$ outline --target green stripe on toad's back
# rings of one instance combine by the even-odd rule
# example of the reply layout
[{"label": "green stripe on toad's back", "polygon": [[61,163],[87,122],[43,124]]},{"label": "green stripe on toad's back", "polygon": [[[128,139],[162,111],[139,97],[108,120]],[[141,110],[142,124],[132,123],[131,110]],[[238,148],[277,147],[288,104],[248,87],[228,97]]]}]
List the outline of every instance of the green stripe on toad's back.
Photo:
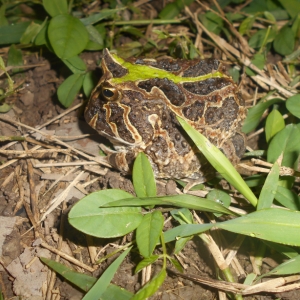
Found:
[{"label": "green stripe on toad's back", "polygon": [[153,78],[166,78],[172,81],[176,84],[178,83],[191,82],[203,81],[210,78],[221,77],[229,77],[224,74],[218,71],[204,75],[195,77],[183,77],[175,75],[172,73],[164,70],[149,66],[143,65],[133,64],[124,60],[116,55],[112,54],[113,57],[117,63],[121,65],[129,71],[125,76],[118,78],[112,78],[111,81],[112,83],[119,84],[124,82],[133,81],[147,80]]}]

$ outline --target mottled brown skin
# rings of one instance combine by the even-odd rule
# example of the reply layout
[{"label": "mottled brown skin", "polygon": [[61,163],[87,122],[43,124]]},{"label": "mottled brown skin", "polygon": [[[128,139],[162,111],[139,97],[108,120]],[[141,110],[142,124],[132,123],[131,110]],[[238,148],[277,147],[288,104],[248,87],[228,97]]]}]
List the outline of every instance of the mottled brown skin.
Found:
[{"label": "mottled brown skin", "polygon": [[[244,104],[238,93],[236,85],[230,77],[214,77],[199,81],[176,83],[166,78],[152,78],[144,80],[128,81],[117,84],[112,82],[112,78],[120,78],[127,74],[128,70],[118,63],[111,55],[108,50],[104,50],[102,63],[103,75],[93,92],[85,112],[86,121],[102,135],[108,138],[114,146],[116,151],[108,151],[108,159],[111,164],[124,173],[130,172],[134,159],[139,152],[144,152],[149,158],[157,178],[187,178],[205,181],[207,176],[211,171],[211,167],[202,154],[197,151],[190,140],[177,121],[176,114],[182,117],[196,129],[203,134],[226,155],[233,164],[237,164],[245,150],[245,141],[244,136],[240,131],[242,122],[246,115]],[[134,64],[145,65],[155,68],[162,69],[182,77],[195,77],[216,72],[225,72],[223,65],[217,59],[195,60],[175,60],[170,58],[156,59],[149,59],[133,58],[129,61]]]}]

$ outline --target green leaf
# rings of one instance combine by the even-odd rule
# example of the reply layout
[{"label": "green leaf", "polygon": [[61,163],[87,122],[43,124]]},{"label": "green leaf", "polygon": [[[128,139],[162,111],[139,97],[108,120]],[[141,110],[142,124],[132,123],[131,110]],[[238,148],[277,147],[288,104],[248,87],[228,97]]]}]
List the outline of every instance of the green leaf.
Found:
[{"label": "green leaf", "polygon": [[241,234],[283,244],[295,246],[300,246],[299,232],[300,228],[300,211],[291,211],[283,209],[273,208],[269,208],[267,209],[263,209],[235,219],[221,223],[217,223],[217,227],[222,229]]},{"label": "green leaf", "polygon": [[[7,65],[10,66],[21,66],[23,65],[23,61],[22,52],[19,48],[18,50],[14,44],[12,44],[9,49],[8,54]],[[19,71],[19,67],[18,69],[13,69],[13,72],[17,72]]]},{"label": "green leaf", "polygon": [[279,176],[279,166],[277,162],[276,161],[267,177],[263,187],[260,194],[257,207],[257,211],[262,209],[271,207],[272,204],[275,196],[278,184]]},{"label": "green leaf", "polygon": [[279,0],[280,4],[285,8],[289,15],[293,18],[297,16],[300,12],[300,1],[298,0]]},{"label": "green leaf", "polygon": [[24,22],[13,25],[9,25],[0,27],[0,45],[11,44],[15,44],[19,43],[21,38],[25,31],[28,26],[29,26],[30,22]]},{"label": "green leaf", "polygon": [[242,35],[246,34],[248,35],[255,21],[256,17],[257,16],[254,15],[250,16],[244,19],[240,25],[239,29],[239,33]]},{"label": "green leaf", "polygon": [[165,269],[162,269],[158,274],[147,283],[143,286],[143,288],[138,291],[131,299],[132,300],[142,300],[146,299],[155,293],[158,289],[163,283],[165,279],[167,274]]},{"label": "green leaf", "polygon": [[300,124],[296,125],[292,124],[289,124],[282,130],[275,135],[271,141],[268,149],[267,156],[267,160],[273,164],[283,152],[282,166],[293,168],[297,171],[300,151]]},{"label": "green leaf", "polygon": [[113,284],[110,284],[101,296],[99,300],[112,300],[110,299],[117,300],[130,300],[132,297],[133,295],[134,294],[125,289],[117,286]]},{"label": "green leaf", "polygon": [[277,132],[281,131],[285,126],[285,122],[280,112],[276,109],[274,109],[268,116],[266,122],[265,130],[266,138],[267,142],[269,142],[273,136],[275,136]]},{"label": "green leaf", "polygon": [[83,83],[84,75],[80,74],[79,72],[68,77],[59,87],[57,93],[59,101],[66,107],[68,107],[71,105],[81,88]]},{"label": "green leaf", "polygon": [[169,3],[160,11],[159,16],[160,19],[174,19],[181,11],[184,7],[190,5],[195,0],[175,0],[174,2],[170,3]]},{"label": "green leaf", "polygon": [[63,59],[63,61],[72,72],[76,74],[76,73],[81,74],[85,73],[85,72],[87,68],[83,60],[78,56],[75,56],[67,59]]},{"label": "green leaf", "polygon": [[142,152],[140,152],[136,158],[133,167],[133,176],[132,176],[134,188],[137,196],[140,197],[155,197],[157,192],[156,189],[156,184],[155,179],[151,165],[146,155]]},{"label": "green leaf", "polygon": [[189,209],[183,208],[179,209],[175,209],[171,211],[170,212],[172,216],[175,220],[181,224],[192,224],[193,222],[193,217]]},{"label": "green leaf", "polygon": [[231,202],[231,199],[229,195],[225,192],[217,189],[214,189],[210,191],[206,196],[207,199],[214,201],[221,204],[223,206],[228,208]]},{"label": "green leaf", "polygon": [[197,197],[190,195],[182,194],[180,195],[165,196],[151,197],[144,197],[140,199],[138,198],[128,198],[124,199],[115,201],[105,204],[106,207],[129,206],[137,206],[158,205],[166,205],[170,206],[170,205],[188,208],[203,211],[213,212],[215,213],[236,214],[231,211],[220,204],[207,199]]},{"label": "green leaf", "polygon": [[159,240],[163,227],[164,219],[160,211],[155,211],[152,213],[146,214],[140,224],[137,228],[136,233],[136,240],[139,251],[142,256],[147,257],[151,256]]},{"label": "green leaf", "polygon": [[275,199],[283,206],[292,210],[300,210],[300,197],[292,190],[286,188],[282,186],[278,186],[277,189],[276,196],[275,194]]},{"label": "green leaf", "polygon": [[0,106],[0,113],[5,113],[9,111],[12,107],[12,106],[6,103],[5,103],[1,105]]},{"label": "green leaf", "polygon": [[264,111],[272,105],[276,103],[284,102],[283,101],[283,100],[278,98],[274,98],[265,102],[261,102],[256,105],[248,110],[248,114],[246,119],[243,124],[242,131],[247,134],[255,129],[259,123]]},{"label": "green leaf", "polygon": [[295,45],[295,39],[294,34],[291,28],[286,26],[284,26],[279,32],[276,36],[273,43],[275,51],[283,56],[291,54],[293,52]]},{"label": "green leaf", "polygon": [[232,165],[225,155],[206,138],[190,125],[180,117],[177,118],[181,125],[187,133],[191,138],[200,151],[206,158],[210,163],[220,174],[223,177],[231,184],[241,193],[245,196],[248,201],[254,206],[258,205],[257,204],[257,199],[253,193],[243,180],[240,175]]},{"label": "green leaf", "polygon": [[5,16],[6,6],[7,5],[3,4],[2,5],[0,8],[0,27],[5,26],[9,25],[8,24],[7,18]]},{"label": "green leaf", "polygon": [[289,246],[284,245],[268,241],[264,240],[263,242],[270,248],[289,258],[292,258],[298,256],[299,254],[295,249]]},{"label": "green leaf", "polygon": [[40,257],[40,260],[49,267],[68,281],[70,282],[79,288],[83,291],[87,291],[95,284],[96,280],[97,279],[93,277],[85,274],[79,273],[58,262],[52,260],[47,258]]},{"label": "green leaf", "polygon": [[300,118],[300,94],[297,94],[287,99],[286,103],[286,107],[290,113],[297,117],[298,118]]},{"label": "green leaf", "polygon": [[111,280],[112,280],[118,268],[121,264],[131,249],[132,248],[129,248],[123,252],[107,269],[103,272],[101,276],[98,280],[85,296],[81,299],[84,300],[92,300],[99,299],[101,296],[107,289]]},{"label": "green leaf", "polygon": [[105,29],[104,24],[100,24],[100,27],[99,25],[95,27],[92,25],[85,26],[89,34],[89,41],[87,44],[85,49],[88,50],[102,50],[104,47],[104,41],[106,33]]},{"label": "green leaf", "polygon": [[26,29],[20,40],[20,43],[23,44],[28,44],[34,41],[35,38],[39,32],[41,28],[41,25],[36,23],[32,22]]},{"label": "green leaf", "polygon": [[198,235],[210,229],[215,225],[213,224],[186,224],[184,225],[180,225],[165,232],[164,233],[164,237],[165,243],[167,243],[178,239],[178,237],[189,237],[194,235]]},{"label": "green leaf", "polygon": [[77,55],[84,50],[88,42],[89,38],[88,32],[80,20],[72,16],[68,15],[59,15],[51,19],[48,29],[48,34],[49,40],[54,51],[57,56],[62,59],[67,59]]},{"label": "green leaf", "polygon": [[36,36],[34,40],[34,44],[38,46],[42,45],[46,45],[50,48],[52,48],[49,43],[47,34],[49,23],[47,20],[44,25],[40,30]]},{"label": "green leaf", "polygon": [[59,15],[68,14],[68,5],[66,0],[43,0],[43,5],[48,14],[52,17],[58,16]]},{"label": "green leaf", "polygon": [[85,233],[93,236],[107,238],[122,236],[136,229],[143,219],[143,215],[141,213],[141,208],[137,207],[104,208],[101,207],[113,201],[120,199],[132,197],[133,196],[121,190],[112,189],[110,190],[104,190],[90,194],[82,199],[74,205],[69,214],[69,221],[72,226]]},{"label": "green leaf", "polygon": [[184,237],[177,239],[176,240],[174,250],[174,254],[178,254],[186,245],[188,241],[189,241],[194,237],[192,236],[188,237]]},{"label": "green leaf", "polygon": [[147,267],[147,266],[152,264],[159,259],[160,256],[158,255],[152,255],[148,257],[143,259],[142,261],[137,264],[139,265],[137,265],[135,270],[135,274],[142,270],[143,268]]},{"label": "green leaf", "polygon": [[269,272],[260,276],[259,276],[258,280],[266,276],[275,275],[286,275],[295,274],[300,272],[300,255],[290,259],[279,265],[273,269]]},{"label": "green leaf", "polygon": [[90,97],[92,91],[96,85],[98,78],[95,77],[93,72],[89,72],[85,74],[83,84],[83,90],[86,97]]},{"label": "green leaf", "polygon": [[91,25],[92,24],[97,23],[102,20],[109,17],[114,15],[122,10],[126,9],[126,7],[122,7],[124,8],[112,9],[102,9],[100,13],[94,14],[86,18],[80,19],[80,20],[84,25],[85,26]]},{"label": "green leaf", "polygon": [[264,45],[268,43],[273,41],[276,36],[276,34],[275,30],[274,30],[263,29],[259,30],[250,38],[248,43],[251,48],[260,48]]},{"label": "green leaf", "polygon": [[184,271],[182,266],[181,265],[177,260],[170,257],[168,257],[169,260],[172,264],[179,272],[183,273],[183,271]]},{"label": "green leaf", "polygon": [[[266,59],[264,54],[256,53],[251,61],[251,63],[257,67],[262,71],[266,63]],[[250,76],[252,76],[256,75],[256,71],[255,73],[250,67],[247,67],[246,70],[246,74]]]}]

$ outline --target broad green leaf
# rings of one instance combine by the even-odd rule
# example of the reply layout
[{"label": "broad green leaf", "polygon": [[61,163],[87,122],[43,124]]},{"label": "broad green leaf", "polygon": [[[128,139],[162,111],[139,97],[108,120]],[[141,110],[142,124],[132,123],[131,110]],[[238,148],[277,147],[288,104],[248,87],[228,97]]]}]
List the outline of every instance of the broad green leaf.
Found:
[{"label": "broad green leaf", "polygon": [[300,151],[300,124],[296,125],[292,124],[289,124],[282,130],[276,134],[271,141],[268,149],[267,156],[267,160],[273,164],[283,152],[282,166],[293,168],[297,170]]},{"label": "broad green leaf", "polygon": [[216,189],[214,189],[210,191],[206,196],[207,199],[214,201],[221,204],[223,206],[228,208],[231,202],[231,199],[229,195],[223,191]]},{"label": "broad green leaf", "polygon": [[136,240],[139,251],[142,256],[146,258],[151,256],[159,240],[163,227],[164,219],[160,211],[156,211],[146,214],[143,218],[141,224],[137,227],[136,234]]},{"label": "broad green leaf", "polygon": [[273,14],[268,11],[264,11],[264,16],[269,20],[273,22],[275,23],[273,24],[276,24],[276,20]]},{"label": "broad green leaf", "polygon": [[2,2],[2,4],[0,8],[0,27],[5,26],[9,25],[8,24],[7,18],[5,17],[6,5],[6,4]]},{"label": "broad green leaf", "polygon": [[88,50],[94,50],[92,51],[98,50],[102,50],[104,47],[104,41],[106,34],[104,24],[99,24],[102,26],[96,26],[90,25],[86,26],[86,28],[89,34],[89,41],[87,44],[85,49]]},{"label": "broad green leaf", "polygon": [[48,14],[52,17],[58,16],[59,15],[68,14],[68,5],[66,0],[43,0],[43,5]]},{"label": "broad green leaf", "polygon": [[82,199],[74,205],[69,214],[69,221],[72,226],[85,233],[93,236],[107,238],[122,236],[136,229],[141,222],[143,217],[141,213],[141,208],[137,207],[103,208],[101,207],[113,201],[120,199],[132,197],[133,196],[121,190],[112,189],[110,190],[104,190],[90,194]]},{"label": "broad green leaf", "polygon": [[284,26],[279,32],[276,36],[273,43],[275,51],[283,56],[291,54],[293,52],[295,45],[295,39],[294,34],[291,28],[287,26]]},{"label": "broad green leaf", "polygon": [[158,205],[166,205],[170,206],[170,205],[192,209],[203,211],[216,212],[214,213],[236,214],[231,211],[220,204],[207,199],[201,198],[192,195],[182,194],[181,195],[163,196],[154,197],[132,198],[133,197],[120,200],[113,201],[104,205],[107,207],[128,206],[137,206]]},{"label": "broad green leaf", "polygon": [[248,43],[251,48],[260,48],[264,45],[268,43],[273,41],[276,36],[276,34],[275,30],[274,30],[263,29],[259,30],[250,38]]},{"label": "broad green leaf", "polygon": [[199,18],[205,27],[206,28],[211,32],[212,32],[216,34],[220,34],[221,31],[224,27],[222,18],[221,18],[212,12],[209,11],[204,14],[199,14]]},{"label": "broad green leaf", "polygon": [[84,50],[89,39],[88,33],[85,27],[80,20],[72,16],[68,15],[59,15],[51,19],[48,29],[48,34],[49,40],[54,51],[57,56],[62,59],[67,59],[75,56],[80,53]]},{"label": "broad green leaf", "polygon": [[32,22],[26,29],[21,38],[20,41],[21,44],[28,44],[34,41],[35,38],[41,29],[43,27],[39,24],[35,24],[37,23]]},{"label": "broad green leaf", "polygon": [[99,300],[130,300],[132,297],[133,295],[134,294],[125,289],[120,287],[113,284],[110,284],[101,296]]},{"label": "broad green leaf", "polygon": [[154,294],[163,283],[165,279],[167,274],[165,269],[162,269],[159,273],[141,288],[131,299],[132,300],[144,300]]},{"label": "broad green leaf", "polygon": [[132,176],[134,188],[137,196],[140,197],[155,197],[156,195],[156,184],[153,172],[153,170],[149,161],[146,155],[142,152],[140,152],[136,158],[133,167],[133,176]]},{"label": "broad green leaf", "polygon": [[92,300],[99,299],[104,292],[106,291],[118,268],[121,264],[131,249],[132,248],[129,248],[123,252],[102,274],[101,276],[94,285],[89,291],[82,299],[83,300]]},{"label": "broad green leaf", "polygon": [[160,19],[174,19],[181,11],[184,7],[190,5],[195,0],[175,0],[174,2],[170,3],[169,3],[160,11],[159,16]]},{"label": "broad green leaf", "polygon": [[273,202],[276,192],[278,184],[279,176],[279,166],[277,162],[275,162],[270,172],[267,177],[263,187],[260,194],[257,207],[257,211],[265,208],[270,208]]},{"label": "broad green leaf", "polygon": [[297,256],[300,254],[292,247],[288,246],[272,242],[264,240],[263,242],[270,248],[289,258],[292,258]]},{"label": "broad green leaf", "polygon": [[273,136],[275,136],[277,132],[281,131],[285,126],[285,122],[280,112],[276,109],[274,109],[268,116],[266,122],[265,130],[266,138],[267,142],[269,142]]},{"label": "broad green leaf", "polygon": [[8,103],[2,103],[4,104],[0,105],[0,113],[5,113],[9,111],[12,107],[13,106],[6,104]]},{"label": "broad green leaf", "polygon": [[40,257],[40,260],[49,267],[68,281],[70,282],[79,288],[83,291],[87,291],[95,284],[96,280],[97,279],[93,277],[85,274],[79,273],[60,263],[47,258]]},{"label": "broad green leaf", "polygon": [[297,94],[287,99],[286,103],[286,107],[289,111],[292,114],[298,118],[300,118],[300,94]]},{"label": "broad green leaf", "polygon": [[293,18],[297,16],[300,12],[300,1],[298,0],[279,0],[279,1],[284,8],[285,8],[289,15]]},{"label": "broad green leaf", "polygon": [[248,35],[250,30],[252,27],[255,21],[256,17],[255,15],[252,15],[244,19],[240,25],[239,29],[239,33],[242,35],[246,34]]},{"label": "broad green leaf", "polygon": [[277,189],[276,193],[275,198],[281,205],[292,210],[296,210],[300,211],[300,198],[293,190],[289,189],[286,188],[282,186],[278,186]]},{"label": "broad green leaf", "polygon": [[205,137],[181,118],[177,116],[177,118],[181,125],[187,133],[191,138],[200,151],[206,158],[210,163],[220,174],[223,177],[231,184],[242,194],[246,197],[246,198],[253,206],[257,206],[257,199],[253,193],[243,180],[240,175],[232,165],[225,155],[216,147]]},{"label": "broad green leaf", "polygon": [[300,230],[300,211],[292,211],[276,208],[269,208],[267,209],[263,209],[238,218],[221,223],[217,223],[217,227],[222,229],[241,234],[283,244],[295,246],[300,246],[299,230]]},{"label": "broad green leaf", "polygon": [[61,60],[67,65],[67,66],[74,74],[78,73],[79,74],[83,74],[86,70],[87,68],[83,60],[78,56],[76,56],[66,59]]},{"label": "broad green leaf", "polygon": [[284,102],[283,101],[283,100],[278,98],[274,98],[265,102],[261,102],[256,105],[248,110],[248,114],[246,119],[243,125],[242,130],[245,134],[249,133],[255,129],[259,123],[264,111],[272,105],[276,103]]},{"label": "broad green leaf", "polygon": [[48,37],[47,35],[49,23],[47,20],[44,25],[40,30],[36,36],[34,40],[34,44],[38,46],[43,45],[47,45],[47,47],[51,49],[52,48],[50,44],[49,43]]},{"label": "broad green leaf", "polygon": [[102,9],[100,13],[94,14],[86,18],[83,18],[79,20],[86,26],[91,25],[111,16],[127,8],[125,7],[122,8],[114,9]]},{"label": "broad green leaf", "polygon": [[177,240],[178,237],[189,237],[194,235],[198,235],[210,229],[215,225],[213,224],[186,224],[184,225],[180,225],[169,230],[165,232],[164,233],[164,237],[165,243],[171,242],[172,241]]},{"label": "broad green leaf", "polygon": [[[18,50],[14,44],[12,44],[9,49],[8,53],[7,64],[9,66],[21,66],[23,65],[23,61],[22,52],[19,48]],[[13,72],[17,72],[19,71],[19,67],[18,69],[13,69]]]},{"label": "broad green leaf", "polygon": [[143,268],[147,267],[147,266],[152,264],[159,259],[160,256],[158,255],[152,255],[148,257],[143,259],[142,261],[137,264],[139,265],[137,265],[135,270],[135,274],[142,270]]},{"label": "broad green leaf", "polygon": [[279,265],[273,269],[269,272],[259,277],[258,279],[260,279],[266,276],[275,275],[285,275],[296,274],[300,272],[300,255],[297,256],[292,258]]},{"label": "broad green leaf", "polygon": [[66,107],[69,107],[72,103],[79,92],[82,86],[84,78],[83,74],[76,73],[68,77],[59,87],[57,93],[59,101]]},{"label": "broad green leaf", "polygon": [[[257,67],[262,71],[266,63],[266,59],[264,54],[256,53],[251,61],[251,63]],[[247,67],[246,70],[246,74],[250,76],[252,76],[256,75],[256,72],[254,71],[249,67]]]},{"label": "broad green leaf", "polygon": [[83,90],[86,97],[90,97],[92,91],[96,85],[96,84],[99,79],[95,78],[94,74],[93,72],[89,72],[85,74],[83,84]]},{"label": "broad green leaf", "polygon": [[4,26],[0,27],[0,45],[4,45],[6,44],[10,45],[11,44],[15,44],[20,43],[20,40],[26,29],[29,26],[31,22],[24,22],[16,24]]}]

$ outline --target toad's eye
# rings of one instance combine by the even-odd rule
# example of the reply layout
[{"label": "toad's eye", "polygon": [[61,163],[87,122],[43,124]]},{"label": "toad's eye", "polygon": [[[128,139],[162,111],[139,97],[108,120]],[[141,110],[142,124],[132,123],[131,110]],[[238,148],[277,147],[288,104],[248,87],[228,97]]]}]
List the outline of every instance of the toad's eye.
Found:
[{"label": "toad's eye", "polygon": [[114,96],[114,92],[109,89],[103,89],[103,96],[107,98],[110,98]]},{"label": "toad's eye", "polygon": [[118,100],[119,93],[118,92],[116,88],[110,87],[106,87],[102,86],[102,96],[108,101],[114,101]]}]

